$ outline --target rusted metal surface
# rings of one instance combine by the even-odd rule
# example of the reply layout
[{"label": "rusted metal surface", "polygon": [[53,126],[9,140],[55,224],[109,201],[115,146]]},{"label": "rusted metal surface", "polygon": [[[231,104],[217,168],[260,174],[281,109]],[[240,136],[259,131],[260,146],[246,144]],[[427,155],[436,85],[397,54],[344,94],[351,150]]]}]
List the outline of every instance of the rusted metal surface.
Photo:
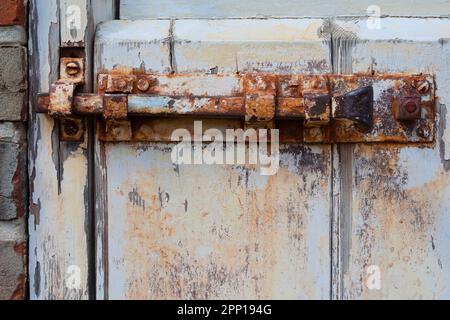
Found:
[{"label": "rusted metal surface", "polygon": [[104,100],[102,96],[95,94],[84,94],[82,95],[75,95],[73,101],[73,106],[74,114],[81,115],[86,115],[91,116],[102,115],[104,110]]},{"label": "rusted metal surface", "polygon": [[[331,141],[346,142],[415,142],[426,143],[434,141],[436,112],[435,106],[433,77],[429,75],[413,74],[408,75],[396,74],[364,75],[331,76],[331,81],[333,100],[333,121],[329,129]],[[418,119],[406,122],[398,120],[396,111],[406,98],[411,98],[420,103],[421,113]],[[415,87],[416,82],[426,80],[431,84],[428,93],[418,96]],[[423,126],[429,127],[430,135],[425,137],[418,135],[419,128]],[[373,87],[358,91],[357,90],[368,86]],[[369,111],[373,106],[373,116]],[[346,111],[344,106],[349,107]],[[355,102],[359,100],[361,104]]]},{"label": "rusted metal surface", "polygon": [[106,94],[103,98],[104,103],[103,116],[105,120],[117,120],[126,119],[128,115],[128,96],[123,94]]},{"label": "rusted metal surface", "polygon": [[56,117],[70,116],[72,113],[72,102],[75,89],[75,84],[71,83],[61,82],[57,82],[51,85],[50,90],[49,104],[48,111],[49,115]]},{"label": "rusted metal surface", "polygon": [[60,140],[62,141],[83,142],[85,130],[84,119],[71,117],[65,117],[60,120],[60,124],[61,128],[60,133]]},{"label": "rusted metal surface", "polygon": [[373,127],[373,116],[374,110],[373,105],[374,95],[372,86],[367,86],[365,87],[359,88],[348,92],[342,95],[336,96],[333,99],[333,117],[336,119],[342,119],[349,120],[369,128]]},{"label": "rusted metal surface", "polygon": [[328,125],[330,121],[331,111],[331,96],[328,94],[323,94],[305,93],[303,97],[305,113],[305,121],[308,126],[319,126]]},{"label": "rusted metal surface", "polygon": [[62,82],[75,84],[79,85],[84,84],[85,80],[85,65],[84,58],[70,58],[64,57],[60,59],[60,77],[59,81]]},{"label": "rusted metal surface", "polygon": [[265,74],[258,74],[254,75],[246,75],[244,78],[245,104],[245,122],[268,122],[273,120],[275,115],[276,101],[276,90],[277,80],[275,75]]},{"label": "rusted metal surface", "polygon": [[409,97],[403,97],[399,99],[394,105],[394,113],[397,120],[404,121],[408,121],[417,120],[421,118],[421,98],[418,96],[413,96]]},{"label": "rusted metal surface", "polygon": [[155,96],[144,95],[128,95],[128,114],[135,116],[198,116],[200,117],[205,116],[225,118],[243,118],[245,113],[244,106],[245,102],[243,97],[239,97],[223,98],[219,97],[215,98],[189,97]]},{"label": "rusted metal surface", "polygon": [[[418,142],[425,143],[434,141],[434,122],[435,116],[433,75],[391,74],[370,75],[362,74],[340,76],[331,74],[321,75],[286,75],[263,73],[224,75],[209,75],[123,74],[115,71],[110,74],[99,74],[99,96],[90,95],[75,97],[72,109],[74,114],[103,114],[105,119],[124,119],[128,116],[176,116],[234,118],[243,118],[248,122],[266,124],[274,120],[301,119],[305,121],[305,142],[311,143],[352,142]],[[124,92],[120,95],[105,95],[103,109],[98,102],[106,92]],[[47,103],[42,95],[39,102]],[[45,110],[45,106],[41,106],[39,110]]]}]

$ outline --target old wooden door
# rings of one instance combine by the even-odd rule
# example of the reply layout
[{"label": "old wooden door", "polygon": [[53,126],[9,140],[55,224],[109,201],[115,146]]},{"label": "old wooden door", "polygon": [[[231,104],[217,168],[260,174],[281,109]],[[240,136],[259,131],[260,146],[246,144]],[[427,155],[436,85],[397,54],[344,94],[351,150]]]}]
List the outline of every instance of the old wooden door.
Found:
[{"label": "old wooden door", "polygon": [[[170,157],[175,144],[167,141],[173,129],[193,127],[191,118],[144,120],[140,117],[107,123],[87,119],[84,142],[60,141],[59,125],[46,115],[32,115],[31,153],[30,288],[32,298],[157,299],[348,299],[371,298],[450,298],[450,219],[449,134],[446,106],[450,104],[450,46],[450,20],[438,17],[448,1],[433,1],[424,8],[421,2],[403,9],[384,1],[383,17],[363,18],[370,3],[359,2],[352,6],[330,4],[329,8],[317,8],[313,1],[288,1],[275,5],[275,1],[183,1],[153,1],[123,0],[118,2],[61,1],[66,6],[75,2],[87,9],[85,45],[94,58],[87,57],[89,80],[83,91],[96,92],[105,89],[97,83],[99,74],[113,76],[153,74],[196,75],[220,75],[261,73],[283,75],[370,74],[431,74],[436,89],[436,126],[431,126],[432,143],[406,142],[314,143],[287,142],[280,145],[280,167],[276,175],[264,176],[255,165],[175,165]],[[58,49],[66,47],[64,28],[64,6],[33,0],[32,12],[38,37],[31,42],[36,82],[33,93],[49,91],[47,86],[57,80]],[[237,122],[203,118],[203,127],[212,128],[234,127]],[[383,95],[393,93],[379,86],[373,92],[375,101],[383,101]],[[338,19],[335,14],[354,17]],[[74,281],[74,275],[81,275],[80,282]]]}]

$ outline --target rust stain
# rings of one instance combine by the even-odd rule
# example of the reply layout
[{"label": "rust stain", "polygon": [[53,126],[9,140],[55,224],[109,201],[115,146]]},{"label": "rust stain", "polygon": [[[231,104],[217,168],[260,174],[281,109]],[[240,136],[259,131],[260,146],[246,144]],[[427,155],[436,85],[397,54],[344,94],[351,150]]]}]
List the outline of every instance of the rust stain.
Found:
[{"label": "rust stain", "polygon": [[[126,190],[139,190],[139,195],[145,202],[145,209],[126,199],[125,235],[122,242],[124,257],[119,263],[123,266],[126,288],[125,297],[131,299],[213,299],[233,296],[264,299],[282,296],[312,298],[321,295],[314,280],[321,272],[308,264],[308,259],[317,259],[309,254],[311,227],[318,233],[309,211],[312,199],[329,193],[328,175],[330,170],[330,157],[325,148],[318,152],[306,147],[294,146],[283,150],[282,168],[277,176],[262,179],[256,169],[249,166],[221,170],[213,169],[215,179],[205,179],[208,174],[204,167],[173,174],[138,166],[132,178],[126,178],[119,184]],[[328,228],[315,245],[319,256],[329,256]],[[171,151],[153,144],[150,151],[158,158],[167,156]],[[202,189],[195,188],[201,182]],[[160,184],[170,186],[171,191]],[[190,204],[186,210],[185,200]],[[216,200],[206,202],[206,198]],[[133,149],[140,150],[136,144]],[[169,182],[180,181],[175,184]]]},{"label": "rust stain", "polygon": [[128,96],[123,94],[106,94],[103,99],[104,103],[104,107],[103,116],[105,120],[122,120],[128,118]]}]

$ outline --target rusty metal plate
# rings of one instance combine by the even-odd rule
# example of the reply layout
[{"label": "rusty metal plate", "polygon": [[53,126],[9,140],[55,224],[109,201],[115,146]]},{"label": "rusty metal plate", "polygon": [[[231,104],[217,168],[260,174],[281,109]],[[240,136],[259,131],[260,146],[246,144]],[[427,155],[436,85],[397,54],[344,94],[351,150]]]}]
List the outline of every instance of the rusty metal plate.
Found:
[{"label": "rusty metal plate", "polygon": [[117,120],[126,119],[128,115],[128,96],[124,94],[106,94],[103,98],[104,106],[103,111],[103,115],[104,119],[109,120]]},{"label": "rusty metal plate", "polygon": [[50,86],[49,106],[48,111],[49,115],[57,117],[71,116],[72,112],[72,102],[73,96],[75,89],[75,84],[62,82],[58,82]]},{"label": "rusty metal plate", "polygon": [[82,58],[64,57],[60,59],[60,81],[68,83],[79,84],[83,84],[85,81],[85,60]]},{"label": "rusty metal plate", "polygon": [[[359,142],[386,142],[409,143],[432,143],[435,139],[435,131],[436,117],[434,95],[435,88],[433,75],[415,75],[395,74],[375,76],[363,75],[333,75],[329,77],[333,101],[333,119],[329,127],[311,128],[305,128],[305,142],[334,142],[338,143]],[[373,87],[373,126],[363,125],[370,120],[360,118],[357,122],[355,118],[356,114],[352,110],[357,110],[358,103],[353,99],[347,100],[355,102],[349,107],[350,112],[345,114],[342,109],[337,108],[342,102],[342,97],[363,87]],[[405,100],[417,102],[420,113],[413,118],[409,119],[398,118],[398,109],[405,104]],[[417,83],[429,83],[428,90],[421,92],[417,90]],[[360,96],[367,101],[367,95]]]}]

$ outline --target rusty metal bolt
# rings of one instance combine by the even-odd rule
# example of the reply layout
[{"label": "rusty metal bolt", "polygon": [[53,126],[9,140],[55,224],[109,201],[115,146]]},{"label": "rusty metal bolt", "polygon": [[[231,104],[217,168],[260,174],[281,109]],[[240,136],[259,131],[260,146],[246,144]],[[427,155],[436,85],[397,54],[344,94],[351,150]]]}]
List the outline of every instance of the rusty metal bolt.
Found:
[{"label": "rusty metal bolt", "polygon": [[148,80],[144,79],[139,79],[137,83],[137,87],[140,91],[144,92],[148,90],[150,86],[150,84]]},{"label": "rusty metal bolt", "polygon": [[118,89],[122,90],[126,88],[127,84],[127,82],[123,79],[118,79],[114,81],[114,86]]},{"label": "rusty metal bolt", "polygon": [[414,114],[418,111],[419,107],[419,106],[415,101],[411,100],[407,100],[403,106],[402,104],[402,108],[406,111],[406,113],[410,114]]},{"label": "rusty metal bolt", "polygon": [[421,80],[423,81],[419,81],[415,84],[416,90],[418,93],[423,95],[428,93],[431,87],[430,82],[426,80]]},{"label": "rusty metal bolt", "polygon": [[66,119],[64,122],[63,128],[64,132],[67,136],[76,136],[78,133],[80,129],[77,122],[69,119]]},{"label": "rusty metal bolt", "polygon": [[413,97],[407,97],[401,98],[400,102],[399,111],[396,116],[397,120],[404,121],[408,121],[417,120],[421,118],[421,98],[417,96]]},{"label": "rusty metal bolt", "polygon": [[431,131],[428,125],[421,125],[417,130],[417,134],[420,138],[427,139],[430,137],[431,133]]},{"label": "rusty metal bolt", "polygon": [[66,64],[66,74],[73,76],[76,76],[81,70],[80,65],[76,62],[70,62]]}]

